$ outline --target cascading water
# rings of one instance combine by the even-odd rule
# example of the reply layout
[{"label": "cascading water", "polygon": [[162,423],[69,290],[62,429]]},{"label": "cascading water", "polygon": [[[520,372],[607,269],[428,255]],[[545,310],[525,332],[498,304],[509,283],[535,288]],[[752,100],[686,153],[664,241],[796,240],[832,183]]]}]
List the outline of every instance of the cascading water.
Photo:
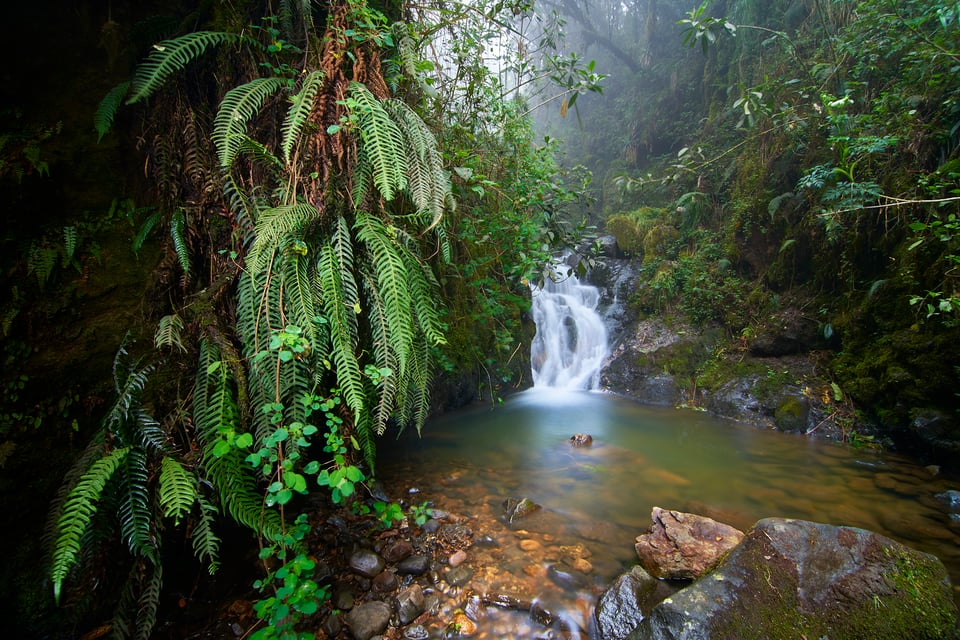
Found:
[{"label": "cascading water", "polygon": [[551,388],[589,390],[597,387],[601,367],[608,354],[607,329],[596,309],[599,301],[599,292],[596,287],[581,283],[573,274],[554,281],[549,279],[542,287],[534,287],[532,295],[532,311],[537,333],[531,346],[532,376],[535,388]]}]

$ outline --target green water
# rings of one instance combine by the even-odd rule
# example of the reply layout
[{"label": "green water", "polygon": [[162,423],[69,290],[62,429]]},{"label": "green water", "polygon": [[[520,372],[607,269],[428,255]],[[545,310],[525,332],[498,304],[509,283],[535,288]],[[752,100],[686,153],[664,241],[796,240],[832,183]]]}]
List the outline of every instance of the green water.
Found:
[{"label": "green water", "polygon": [[[735,424],[692,411],[648,407],[602,393],[534,390],[513,396],[501,406],[475,408],[443,416],[427,424],[420,438],[408,433],[395,442],[380,445],[384,454],[379,473],[389,486],[407,487],[448,504],[440,505],[476,519],[478,529],[502,514],[498,510],[503,497],[527,497],[543,506],[543,512],[521,525],[556,541],[589,545],[597,584],[610,579],[635,560],[632,540],[649,526],[652,506],[704,514],[744,530],[763,517],[787,517],[870,529],[942,558],[955,584],[960,584],[960,523],[951,520],[947,508],[935,495],[960,486],[960,482],[934,474],[906,457]],[[589,433],[595,441],[591,448],[573,448],[567,440],[575,433]],[[492,522],[491,527],[516,528],[504,522]]]}]

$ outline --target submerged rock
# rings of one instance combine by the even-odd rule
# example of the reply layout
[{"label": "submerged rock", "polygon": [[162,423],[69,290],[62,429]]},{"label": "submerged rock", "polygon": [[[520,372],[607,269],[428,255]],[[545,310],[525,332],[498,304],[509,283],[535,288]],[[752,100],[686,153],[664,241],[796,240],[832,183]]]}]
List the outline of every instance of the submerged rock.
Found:
[{"label": "submerged rock", "polygon": [[632,640],[702,640],[718,638],[814,638],[883,640],[957,638],[957,609],[944,565],[936,557],[913,550],[881,535],[866,530],[771,517],[758,522],[711,573],[657,605],[628,637]]},{"label": "submerged rock", "polygon": [[577,433],[570,437],[569,441],[573,447],[588,447],[592,445],[593,439],[591,435],[582,433]]},{"label": "submerged rock", "polygon": [[523,518],[539,510],[542,507],[528,498],[523,498],[519,499],[513,498],[507,498],[503,503],[504,512],[506,520],[512,523],[514,519]]},{"label": "submerged rock", "polygon": [[703,574],[718,558],[738,544],[743,538],[743,533],[731,526],[717,522],[707,517],[654,507],[651,514],[653,523],[646,533],[636,538],[635,548],[642,565],[653,576],[664,579],[694,579]]}]

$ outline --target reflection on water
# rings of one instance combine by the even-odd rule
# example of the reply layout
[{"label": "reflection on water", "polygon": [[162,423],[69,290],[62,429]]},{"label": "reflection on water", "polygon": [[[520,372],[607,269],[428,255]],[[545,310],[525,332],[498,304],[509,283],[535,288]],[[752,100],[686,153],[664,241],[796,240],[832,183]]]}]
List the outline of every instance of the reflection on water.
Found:
[{"label": "reflection on water", "polygon": [[[650,525],[650,510],[655,506],[703,514],[745,530],[762,517],[787,517],[870,529],[942,558],[955,584],[960,584],[960,529],[936,494],[959,486],[896,454],[875,452],[728,423],[696,412],[647,407],[606,394],[534,389],[511,398],[502,406],[476,408],[441,417],[426,425],[421,439],[407,433],[397,442],[383,442],[379,474],[388,486],[415,487],[431,498],[446,499],[462,514],[486,519],[510,534],[507,523],[496,521],[499,504],[507,497],[527,497],[543,506],[543,512],[524,524],[550,543],[587,545],[594,583],[603,585],[636,560],[632,541]],[[572,448],[567,439],[577,432],[594,436],[591,448]],[[495,557],[494,561],[524,567],[523,551]]]}]

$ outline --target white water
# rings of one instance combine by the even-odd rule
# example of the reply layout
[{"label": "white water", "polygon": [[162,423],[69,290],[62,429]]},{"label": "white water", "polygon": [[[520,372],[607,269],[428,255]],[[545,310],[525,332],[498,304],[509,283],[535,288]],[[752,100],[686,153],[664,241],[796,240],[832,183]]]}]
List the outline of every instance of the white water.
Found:
[{"label": "white water", "polygon": [[599,292],[596,287],[581,283],[575,276],[571,275],[558,281],[547,281],[542,288],[534,288],[532,295],[532,311],[537,331],[531,347],[532,376],[535,388],[546,388],[588,390],[598,387],[600,370],[608,354],[607,330],[602,319],[596,310],[599,299]]}]

